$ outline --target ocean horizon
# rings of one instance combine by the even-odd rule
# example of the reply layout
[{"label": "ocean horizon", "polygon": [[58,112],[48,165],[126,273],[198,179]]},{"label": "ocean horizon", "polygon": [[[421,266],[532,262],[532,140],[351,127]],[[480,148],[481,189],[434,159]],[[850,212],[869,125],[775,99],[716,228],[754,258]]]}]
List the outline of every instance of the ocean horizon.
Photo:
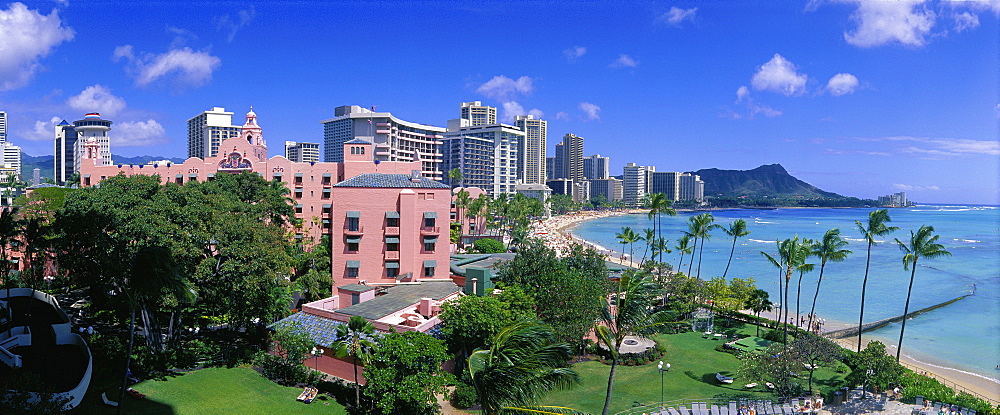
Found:
[{"label": "ocean horizon", "polygon": [[[901,229],[880,239],[872,251],[864,319],[866,323],[903,314],[910,272],[903,269],[903,255],[893,238],[908,242],[910,230],[915,231],[922,225],[934,226],[936,235],[952,256],[919,260],[910,305],[910,312],[974,292],[975,294],[908,320],[903,345],[903,354],[930,366],[957,370],[1000,385],[1000,286],[1000,207],[989,205],[947,204],[922,204],[913,207],[889,209],[893,225]],[[864,274],[867,245],[854,221],[866,222],[870,208],[779,208],[766,210],[732,209],[711,211],[718,225],[726,227],[735,219],[746,219],[750,235],[739,239],[727,278],[754,278],[758,287],[769,292],[774,303],[781,303],[778,291],[778,271],[759,252],[776,255],[776,241],[796,236],[818,240],[828,229],[839,228],[852,253],[844,262],[828,262],[816,307],[817,316],[828,320],[850,325],[858,325],[862,281]],[[608,217],[580,223],[567,231],[601,247],[621,253],[624,247],[614,239],[623,226],[629,226],[639,233],[653,224],[645,215],[634,214]],[[705,245],[700,277],[705,280],[722,275],[729,257],[733,239],[717,228]],[[672,248],[686,227],[687,218],[704,212],[692,211],[662,217],[663,234]],[[811,257],[816,268],[802,277],[801,314],[809,313],[819,273],[819,262]],[[880,340],[893,350],[898,340],[900,323],[893,323],[863,335],[865,339]],[[664,260],[687,273],[691,255],[685,255],[683,266],[677,267],[679,253],[664,255]],[[794,275],[789,298],[791,314],[795,312],[795,294],[798,275]],[[644,256],[645,244],[641,242],[634,244],[636,260]],[[696,251],[691,271],[696,276],[698,264]]]}]

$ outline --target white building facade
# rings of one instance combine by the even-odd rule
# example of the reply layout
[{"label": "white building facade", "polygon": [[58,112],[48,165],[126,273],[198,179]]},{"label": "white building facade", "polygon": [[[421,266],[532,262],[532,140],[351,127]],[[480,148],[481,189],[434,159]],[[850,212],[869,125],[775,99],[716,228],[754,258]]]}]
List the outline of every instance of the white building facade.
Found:
[{"label": "white building facade", "polygon": [[525,136],[520,146],[519,151],[518,180],[526,184],[544,184],[547,178],[546,169],[547,121],[535,118],[532,114],[515,117],[515,126],[524,132]]},{"label": "white building facade", "polygon": [[[89,139],[93,138],[96,142],[98,146],[98,157],[100,165],[113,165],[112,161],[110,147],[110,138],[109,133],[111,129],[112,121],[102,119],[99,113],[87,113],[84,118],[73,122],[73,128],[77,135],[74,152],[75,155],[83,154],[84,150],[84,145]],[[74,156],[74,165],[73,172],[80,172],[82,157]]]},{"label": "white building facade", "polygon": [[239,136],[241,131],[239,126],[232,125],[232,118],[233,112],[228,112],[222,107],[214,107],[188,120],[188,157],[208,158],[217,156],[219,147],[223,141],[229,138]]}]

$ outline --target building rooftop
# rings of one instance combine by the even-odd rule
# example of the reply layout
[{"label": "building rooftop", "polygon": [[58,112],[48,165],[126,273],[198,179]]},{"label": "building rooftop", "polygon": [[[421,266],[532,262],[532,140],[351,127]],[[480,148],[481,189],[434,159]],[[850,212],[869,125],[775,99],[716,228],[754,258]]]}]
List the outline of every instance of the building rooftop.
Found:
[{"label": "building rooftop", "polygon": [[370,320],[377,320],[388,315],[416,304],[423,298],[430,298],[438,300],[462,290],[451,281],[433,281],[431,282],[422,282],[418,284],[399,285],[389,288],[385,294],[370,300],[338,310],[339,313],[360,316]]},{"label": "building rooftop", "polygon": [[328,318],[317,316],[303,312],[299,312],[274,323],[269,327],[277,328],[292,324],[297,323],[304,332],[308,334],[315,344],[329,346],[337,340],[337,327],[345,323]]},{"label": "building rooftop", "polygon": [[511,253],[496,253],[494,254],[475,254],[451,255],[450,264],[450,269],[453,274],[465,276],[467,267],[474,267],[490,269],[495,269],[496,264],[514,259],[517,254]]},{"label": "building rooftop", "polygon": [[336,184],[335,187],[352,187],[375,188],[437,188],[450,189],[450,186],[444,184],[433,180],[422,177],[411,179],[411,175],[401,174],[368,173],[359,175]]},{"label": "building rooftop", "polygon": [[347,284],[342,286],[338,287],[338,289],[350,291],[355,292],[365,292],[377,289],[378,287],[359,284]]},{"label": "building rooftop", "polygon": [[355,138],[353,139],[345,142],[344,144],[370,144],[372,143],[368,141],[360,138]]}]

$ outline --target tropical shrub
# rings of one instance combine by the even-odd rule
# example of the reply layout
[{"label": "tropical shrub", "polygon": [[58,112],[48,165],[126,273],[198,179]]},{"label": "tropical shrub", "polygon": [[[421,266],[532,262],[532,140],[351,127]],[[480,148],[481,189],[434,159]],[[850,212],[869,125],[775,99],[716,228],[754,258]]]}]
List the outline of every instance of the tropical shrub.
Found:
[{"label": "tropical shrub", "polygon": [[466,409],[476,404],[478,399],[476,393],[475,388],[465,383],[458,383],[450,398],[450,402],[455,408]]},{"label": "tropical shrub", "polygon": [[506,252],[506,249],[502,242],[496,240],[494,239],[484,238],[476,240],[473,244],[473,248],[474,252],[481,253],[501,253]]}]

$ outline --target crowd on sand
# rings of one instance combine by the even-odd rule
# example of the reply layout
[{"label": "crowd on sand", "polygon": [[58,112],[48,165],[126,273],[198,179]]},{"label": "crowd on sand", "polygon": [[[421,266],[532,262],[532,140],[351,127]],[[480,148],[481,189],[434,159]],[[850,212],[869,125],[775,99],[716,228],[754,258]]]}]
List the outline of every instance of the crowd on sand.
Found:
[{"label": "crowd on sand", "polygon": [[635,209],[629,210],[603,210],[581,211],[556,216],[533,223],[529,236],[543,240],[547,246],[554,250],[560,257],[568,254],[570,247],[574,244],[580,244],[591,247],[604,254],[608,255],[610,261],[624,263],[628,261],[628,255],[601,246],[573,235],[569,229],[582,222],[607,217],[635,213],[645,213],[647,210]]}]

